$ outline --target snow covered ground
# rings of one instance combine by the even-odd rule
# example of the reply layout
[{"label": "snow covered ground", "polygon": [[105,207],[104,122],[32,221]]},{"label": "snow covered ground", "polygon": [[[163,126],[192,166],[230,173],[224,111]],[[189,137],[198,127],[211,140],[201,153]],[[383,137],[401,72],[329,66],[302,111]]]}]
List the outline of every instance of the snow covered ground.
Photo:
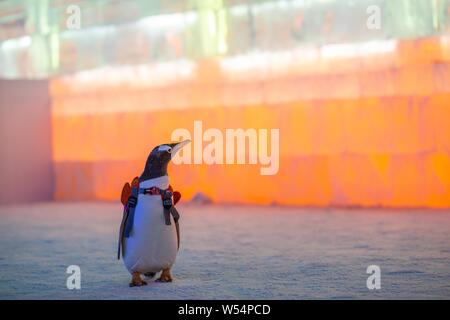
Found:
[{"label": "snow covered ground", "polygon": [[[182,247],[173,270],[175,281],[171,283],[150,283],[145,287],[128,288],[129,276],[121,261],[116,260],[117,232],[122,213],[119,203],[49,203],[0,207],[0,298],[5,299],[264,299],[332,299],[429,298],[450,299],[450,211],[359,209],[314,209],[246,206],[218,206],[180,205],[179,210],[181,214]],[[70,265],[80,265],[82,290],[67,290],[66,285],[66,268]],[[366,286],[366,268],[373,264],[381,267],[381,290],[369,291]]]}]

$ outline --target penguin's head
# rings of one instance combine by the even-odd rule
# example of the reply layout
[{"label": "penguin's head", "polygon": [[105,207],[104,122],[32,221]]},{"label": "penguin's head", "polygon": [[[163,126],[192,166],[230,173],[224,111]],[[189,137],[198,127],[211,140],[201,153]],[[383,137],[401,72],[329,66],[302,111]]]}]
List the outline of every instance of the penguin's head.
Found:
[{"label": "penguin's head", "polygon": [[190,140],[185,140],[180,142],[174,143],[163,144],[155,147],[150,153],[147,159],[144,171],[140,177],[140,181],[143,181],[167,175],[167,166],[170,161],[177,153],[181,148],[190,143]]}]

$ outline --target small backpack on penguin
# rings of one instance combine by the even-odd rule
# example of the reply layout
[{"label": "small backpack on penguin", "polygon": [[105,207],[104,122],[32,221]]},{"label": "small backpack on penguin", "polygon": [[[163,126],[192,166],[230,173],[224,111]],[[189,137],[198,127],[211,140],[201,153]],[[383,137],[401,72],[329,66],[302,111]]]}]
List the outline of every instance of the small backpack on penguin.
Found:
[{"label": "small backpack on penguin", "polygon": [[161,189],[156,187],[146,188],[139,188],[139,178],[135,177],[130,184],[128,182],[124,184],[121,195],[121,202],[124,206],[122,219],[119,231],[119,236],[117,258],[119,261],[122,252],[122,258],[124,254],[124,239],[129,237],[133,227],[134,217],[134,213],[138,200],[139,194],[150,195],[157,195],[161,196],[162,203],[164,210],[164,216],[166,225],[171,225],[170,216],[171,214],[175,223],[177,236],[178,248],[179,248],[180,241],[179,214],[175,206],[181,198],[181,193],[177,191],[173,191],[171,184],[167,189]]}]

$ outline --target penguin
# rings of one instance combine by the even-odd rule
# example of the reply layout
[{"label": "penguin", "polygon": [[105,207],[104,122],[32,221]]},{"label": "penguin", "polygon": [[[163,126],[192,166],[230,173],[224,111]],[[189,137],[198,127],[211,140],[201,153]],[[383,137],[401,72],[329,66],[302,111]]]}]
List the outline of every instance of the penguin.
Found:
[{"label": "penguin", "polygon": [[[122,222],[119,243],[122,242],[122,256],[125,266],[132,276],[130,286],[142,286],[148,284],[141,278],[141,274],[152,276],[161,271],[162,272],[157,282],[172,282],[171,268],[175,261],[179,244],[179,231],[172,215],[166,213],[163,204],[162,197],[139,192],[137,196],[131,230],[127,236],[123,236],[122,230],[126,229],[125,214]],[[179,142],[159,145],[151,151],[147,159],[144,170],[138,179],[139,190],[157,190],[163,192],[170,189],[167,168],[170,161],[182,147],[190,143],[190,139]],[[170,198],[173,193],[169,193]]]}]

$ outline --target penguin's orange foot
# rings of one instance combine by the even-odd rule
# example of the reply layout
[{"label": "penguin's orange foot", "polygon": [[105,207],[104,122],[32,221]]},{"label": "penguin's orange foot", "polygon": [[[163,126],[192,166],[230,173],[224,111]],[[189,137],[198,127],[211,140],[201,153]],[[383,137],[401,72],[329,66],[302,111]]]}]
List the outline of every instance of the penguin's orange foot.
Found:
[{"label": "penguin's orange foot", "polygon": [[154,281],[159,282],[172,282],[173,280],[174,279],[170,276],[162,276],[156,280]]},{"label": "penguin's orange foot", "polygon": [[147,285],[147,282],[141,279],[140,274],[136,272],[132,274],[132,279],[129,285],[131,287],[138,287],[142,286]]},{"label": "penguin's orange foot", "polygon": [[130,287],[138,287],[147,285],[147,282],[142,280],[140,281],[134,281],[132,280],[129,284]]},{"label": "penguin's orange foot", "polygon": [[155,281],[158,282],[172,282],[173,280],[172,275],[171,277],[170,269],[164,269],[162,272],[161,276]]},{"label": "penguin's orange foot", "polygon": [[139,282],[130,282],[129,285],[131,287],[138,287],[147,285],[147,282],[143,281]]}]

